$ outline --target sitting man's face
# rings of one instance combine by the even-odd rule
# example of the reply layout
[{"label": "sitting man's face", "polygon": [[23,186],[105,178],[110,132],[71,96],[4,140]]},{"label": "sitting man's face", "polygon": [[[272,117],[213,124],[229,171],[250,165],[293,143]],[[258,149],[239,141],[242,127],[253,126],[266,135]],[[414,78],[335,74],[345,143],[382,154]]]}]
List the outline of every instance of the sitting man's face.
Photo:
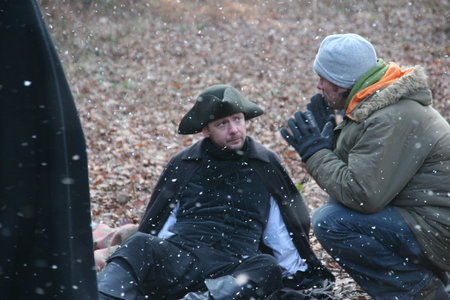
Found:
[{"label": "sitting man's face", "polygon": [[218,147],[229,150],[238,150],[242,148],[244,144],[246,136],[245,117],[243,113],[238,113],[219,119],[215,120],[209,123],[203,128],[202,132],[204,136],[211,139]]}]

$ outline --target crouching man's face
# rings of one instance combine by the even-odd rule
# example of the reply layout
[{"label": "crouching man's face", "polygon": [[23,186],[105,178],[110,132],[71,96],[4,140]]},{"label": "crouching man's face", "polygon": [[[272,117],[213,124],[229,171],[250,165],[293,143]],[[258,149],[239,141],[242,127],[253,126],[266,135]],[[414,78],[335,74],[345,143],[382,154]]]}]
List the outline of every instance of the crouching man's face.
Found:
[{"label": "crouching man's face", "polygon": [[332,109],[344,109],[345,107],[348,94],[349,90],[338,86],[329,81],[323,77],[319,76],[319,80],[317,84],[317,88],[320,89],[325,100]]},{"label": "crouching man's face", "polygon": [[202,132],[204,137],[210,138],[218,147],[228,150],[238,150],[242,148],[244,144],[246,136],[245,117],[243,113],[238,113],[226,117],[215,120],[209,123],[203,128]]}]

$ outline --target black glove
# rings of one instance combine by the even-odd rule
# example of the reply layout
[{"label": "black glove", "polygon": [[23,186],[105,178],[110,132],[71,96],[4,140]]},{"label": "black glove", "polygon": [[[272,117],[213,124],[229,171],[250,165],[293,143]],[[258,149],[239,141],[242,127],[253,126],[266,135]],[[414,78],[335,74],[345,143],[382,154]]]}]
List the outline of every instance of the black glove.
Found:
[{"label": "black glove", "polygon": [[321,132],[312,113],[308,111],[303,112],[296,112],[294,116],[295,119],[289,118],[288,124],[292,134],[286,128],[281,128],[280,133],[287,142],[294,147],[301,157],[302,161],[306,162],[313,154],[322,149],[332,149],[332,135],[334,126],[331,120],[326,122]]},{"label": "black glove", "polygon": [[334,125],[333,127],[336,126],[336,118],[335,113],[333,109],[329,107],[323,96],[319,93],[311,97],[310,101],[307,105],[307,109],[312,112],[320,130],[322,130],[324,126],[328,121],[332,121]]}]

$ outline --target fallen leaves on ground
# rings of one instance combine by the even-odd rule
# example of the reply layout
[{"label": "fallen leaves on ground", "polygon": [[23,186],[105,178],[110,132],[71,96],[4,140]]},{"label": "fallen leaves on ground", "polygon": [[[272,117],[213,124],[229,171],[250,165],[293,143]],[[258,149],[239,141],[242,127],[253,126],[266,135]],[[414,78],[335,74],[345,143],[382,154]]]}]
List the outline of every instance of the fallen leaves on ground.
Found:
[{"label": "fallen leaves on ground", "polygon": [[[171,156],[201,138],[198,134],[190,137],[177,135],[177,126],[182,116],[192,106],[197,93],[211,85],[221,83],[230,84],[241,90],[244,95],[265,109],[265,114],[249,122],[249,134],[279,154],[302,193],[311,212],[328,198],[306,172],[296,153],[282,139],[278,131],[295,111],[303,109],[311,96],[318,92],[315,86],[317,78],[312,69],[312,63],[321,40],[330,33],[355,32],[367,37],[377,48],[378,56],[405,66],[419,64],[425,67],[435,99],[434,105],[446,119],[450,120],[449,77],[449,33],[446,13],[449,4],[445,1],[243,1],[179,1],[171,0],[149,1],[93,1],[88,9],[76,6],[41,0],[43,10],[65,68],[76,102],[87,143],[93,221],[113,226],[138,222],[158,177]],[[311,243],[318,256],[333,272],[337,279],[333,292],[340,299],[370,299],[326,252],[312,234]]]}]

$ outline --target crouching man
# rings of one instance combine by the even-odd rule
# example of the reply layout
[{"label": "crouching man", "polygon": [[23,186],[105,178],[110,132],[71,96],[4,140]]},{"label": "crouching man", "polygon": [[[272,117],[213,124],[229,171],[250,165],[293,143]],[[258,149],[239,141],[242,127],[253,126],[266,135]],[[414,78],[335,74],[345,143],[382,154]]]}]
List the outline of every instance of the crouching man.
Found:
[{"label": "crouching man", "polygon": [[[447,274],[450,270],[450,125],[432,106],[432,96],[423,67],[401,68],[393,62],[387,63],[377,56],[374,46],[366,39],[356,34],[347,33],[327,36],[321,43],[314,62],[314,69],[319,77],[317,85],[323,96],[315,96],[308,105],[308,111],[296,113],[288,122],[290,130],[283,128],[281,132],[286,141],[296,149],[310,174],[315,180],[330,196],[330,202],[320,208],[313,214],[312,222],[315,235],[332,257],[375,299],[421,300],[426,299],[450,299],[444,286],[448,283]],[[330,109],[344,111],[343,121],[334,128],[333,117],[329,116]]]}]

